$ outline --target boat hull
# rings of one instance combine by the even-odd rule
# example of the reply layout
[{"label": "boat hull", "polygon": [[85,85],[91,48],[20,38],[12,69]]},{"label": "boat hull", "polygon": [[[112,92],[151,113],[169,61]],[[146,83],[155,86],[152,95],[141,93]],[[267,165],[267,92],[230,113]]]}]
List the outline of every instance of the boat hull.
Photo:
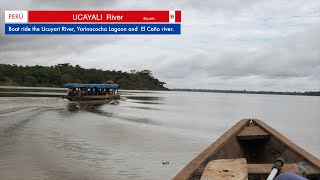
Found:
[{"label": "boat hull", "polygon": [[111,100],[115,99],[116,100],[120,99],[120,94],[115,94],[113,95],[107,95],[91,96],[65,96],[61,97],[64,99],[68,99],[70,101],[92,101],[107,100]]},{"label": "boat hull", "polygon": [[243,119],[237,123],[206,149],[202,152],[187,165],[173,178],[174,180],[193,179],[200,179],[208,163],[213,160],[245,158],[248,164],[248,179],[251,180],[266,179],[271,170],[272,164],[280,157],[285,160],[285,165],[281,173],[285,171],[292,171],[299,174],[303,171],[306,173],[306,177],[310,179],[320,179],[320,160],[314,156],[302,149],[278,132],[260,120],[255,119],[251,121],[250,119]]}]

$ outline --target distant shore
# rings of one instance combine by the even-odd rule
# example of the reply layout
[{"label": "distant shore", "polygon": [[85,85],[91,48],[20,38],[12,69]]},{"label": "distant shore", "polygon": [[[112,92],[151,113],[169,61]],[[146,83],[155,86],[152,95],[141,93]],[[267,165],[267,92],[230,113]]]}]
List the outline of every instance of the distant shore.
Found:
[{"label": "distant shore", "polygon": [[[0,97],[15,97],[26,96],[30,97],[34,96],[49,97],[60,97],[60,96],[65,94],[66,92],[66,88],[41,87],[37,87],[17,86],[0,86]],[[311,96],[320,96],[320,91],[316,91],[296,92],[290,92],[268,91],[262,91],[232,90],[218,90],[212,89],[214,90],[206,89],[190,89],[177,88],[173,89],[161,90],[159,91],[176,91],[193,92],[198,92],[219,93],[232,93],[253,94],[257,94],[278,95],[290,95]],[[153,91],[153,90],[136,89],[136,90],[132,90],[134,91]],[[120,89],[120,91],[133,91],[128,89]]]},{"label": "distant shore", "polygon": [[201,89],[169,89],[172,91],[179,91],[196,92],[204,92],[221,93],[235,93],[252,94],[262,94],[279,95],[293,95],[310,96],[320,96],[320,91],[315,91],[297,92],[288,92],[270,91],[256,91],[238,90],[219,90]]}]

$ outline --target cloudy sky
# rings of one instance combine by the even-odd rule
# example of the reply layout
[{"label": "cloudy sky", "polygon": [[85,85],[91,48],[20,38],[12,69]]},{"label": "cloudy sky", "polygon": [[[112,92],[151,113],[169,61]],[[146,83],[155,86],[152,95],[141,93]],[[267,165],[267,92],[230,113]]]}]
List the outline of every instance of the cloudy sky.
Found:
[{"label": "cloudy sky", "polygon": [[132,69],[140,70],[145,69],[151,70],[156,78],[167,83],[168,88],[192,88],[256,90],[295,91],[320,91],[320,0],[204,0],[200,1],[192,0],[185,1],[161,0],[109,0],[103,1],[95,0],[1,0],[0,5],[1,15],[1,23],[4,24],[4,10],[88,9],[109,10],[129,10],[133,9],[162,10],[182,10],[182,35],[150,35],[142,36],[126,35],[112,36],[108,35],[46,36],[4,36],[4,25],[0,30],[0,63],[6,63],[22,65],[53,65],[67,62],[87,68],[111,69],[128,71]]}]

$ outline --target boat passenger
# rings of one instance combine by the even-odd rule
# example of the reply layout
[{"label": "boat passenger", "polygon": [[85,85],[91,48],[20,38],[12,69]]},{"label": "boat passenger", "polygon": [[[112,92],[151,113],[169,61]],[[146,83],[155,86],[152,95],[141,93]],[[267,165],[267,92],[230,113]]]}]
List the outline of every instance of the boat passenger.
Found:
[{"label": "boat passenger", "polygon": [[301,176],[291,172],[286,172],[284,173],[283,173],[277,176],[274,180],[309,180]]},{"label": "boat passenger", "polygon": [[68,96],[74,96],[74,89],[68,89]]},{"label": "boat passenger", "polygon": [[108,89],[109,93],[108,91],[108,94],[111,95],[113,94],[112,89]]}]

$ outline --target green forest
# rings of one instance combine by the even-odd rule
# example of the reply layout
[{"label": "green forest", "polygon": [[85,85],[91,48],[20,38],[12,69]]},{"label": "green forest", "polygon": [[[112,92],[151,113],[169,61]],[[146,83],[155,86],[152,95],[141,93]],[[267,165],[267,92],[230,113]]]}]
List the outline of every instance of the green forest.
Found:
[{"label": "green forest", "polygon": [[94,84],[105,83],[109,80],[112,80],[114,83],[119,84],[121,89],[144,90],[168,90],[164,85],[165,83],[160,81],[152,75],[152,72],[148,70],[142,70],[140,71],[132,70],[129,72],[111,70],[93,69],[94,68],[88,69],[83,68],[78,65],[74,66],[68,63],[63,64],[59,64],[54,66],[22,66],[6,64],[0,64],[0,85],[21,86],[30,86],[34,87],[38,86],[49,87],[63,87],[63,84],[68,83],[89,83]]}]

